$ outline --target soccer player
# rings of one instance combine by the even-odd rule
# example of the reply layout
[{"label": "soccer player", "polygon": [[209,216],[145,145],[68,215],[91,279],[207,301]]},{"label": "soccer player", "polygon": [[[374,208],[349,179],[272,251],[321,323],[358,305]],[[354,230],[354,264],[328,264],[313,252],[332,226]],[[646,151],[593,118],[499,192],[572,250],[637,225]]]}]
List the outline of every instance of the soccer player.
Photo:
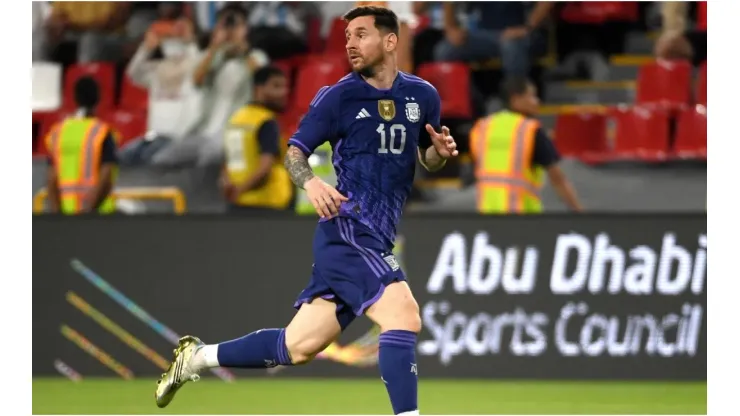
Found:
[{"label": "soccer player", "polygon": [[[180,340],[173,363],[159,381],[155,395],[157,406],[165,407],[184,382],[198,380],[198,372],[211,367],[260,368],[306,364],[333,341],[358,316],[365,314],[381,328],[379,347],[379,368],[395,414],[418,414],[415,345],[421,322],[418,305],[392,252],[398,222],[413,181],[416,157],[430,171],[441,169],[447,159],[457,156],[456,144],[446,127],[440,127],[440,98],[433,86],[420,78],[398,71],[396,61],[399,25],[396,15],[388,9],[375,7],[357,7],[346,14],[346,48],[353,71],[334,85],[320,89],[289,144],[285,164],[294,182],[304,189],[321,218],[316,230],[313,243],[314,264],[309,284],[300,294],[295,304],[298,312],[285,329],[262,329],[237,339],[219,344],[205,345],[196,337],[186,336]],[[312,151],[328,140],[332,146],[338,184],[335,189],[313,174],[308,161]]]}]

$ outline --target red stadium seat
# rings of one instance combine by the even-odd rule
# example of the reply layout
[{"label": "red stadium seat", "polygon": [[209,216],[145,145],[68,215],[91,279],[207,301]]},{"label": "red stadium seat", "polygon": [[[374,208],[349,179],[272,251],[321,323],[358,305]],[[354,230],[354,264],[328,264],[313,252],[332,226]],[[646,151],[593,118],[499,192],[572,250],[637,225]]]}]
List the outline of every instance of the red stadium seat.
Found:
[{"label": "red stadium seat", "polygon": [[642,66],[639,70],[637,84],[637,105],[655,105],[674,110],[685,108],[689,105],[691,93],[692,65],[686,61],[657,61]]},{"label": "red stadium seat", "polygon": [[609,110],[609,117],[614,126],[611,158],[617,160],[640,160],[650,162],[659,162],[667,159],[669,148],[669,110],[662,108],[640,107],[642,106],[628,107],[624,106]]},{"label": "red stadium seat", "polygon": [[147,127],[147,120],[146,115],[140,112],[134,112],[123,110],[112,110],[101,112],[100,119],[107,123],[119,133],[120,137],[119,148],[129,141],[142,136],[146,133]]},{"label": "red stadium seat", "polygon": [[706,61],[701,64],[698,76],[696,88],[696,103],[702,105],[706,107],[707,105],[707,63]]},{"label": "red stadium seat", "polygon": [[311,102],[321,87],[332,85],[339,81],[347,72],[344,67],[335,60],[330,59],[324,60],[311,59],[299,69],[297,77],[295,90],[290,111],[296,114],[305,114],[308,110]]},{"label": "red stadium seat", "polygon": [[420,65],[417,71],[417,75],[423,79],[431,83],[437,89],[441,99],[441,114],[443,118],[472,118],[472,109],[470,97],[470,90],[471,84],[469,67],[462,63],[441,62],[443,63],[427,63]]},{"label": "red stadium seat", "polygon": [[679,113],[677,125],[676,135],[673,152],[676,157],[680,159],[701,159],[706,160],[707,156],[707,110],[705,106],[701,105],[697,105],[693,108],[687,109]]},{"label": "red stadium seat", "polygon": [[607,119],[605,114],[597,113],[577,113],[573,114],[562,114],[557,116],[555,123],[555,127],[554,140],[560,154],[565,157],[579,158],[605,154],[608,150],[606,136],[606,123]]},{"label": "red stadium seat", "polygon": [[75,109],[74,92],[74,87],[77,80],[84,76],[90,76],[96,80],[99,85],[100,91],[100,100],[98,108],[104,110],[114,108],[115,82],[115,71],[113,63],[101,63],[77,64],[70,66],[65,75],[64,84],[63,109]]},{"label": "red stadium seat", "polygon": [[346,43],[345,29],[347,24],[342,18],[336,18],[332,23],[326,41],[324,49],[324,53],[329,54],[346,54]]},{"label": "red stadium seat", "polygon": [[146,113],[149,102],[148,90],[133,83],[128,76],[124,76],[121,93],[121,98],[119,108],[130,111]]}]

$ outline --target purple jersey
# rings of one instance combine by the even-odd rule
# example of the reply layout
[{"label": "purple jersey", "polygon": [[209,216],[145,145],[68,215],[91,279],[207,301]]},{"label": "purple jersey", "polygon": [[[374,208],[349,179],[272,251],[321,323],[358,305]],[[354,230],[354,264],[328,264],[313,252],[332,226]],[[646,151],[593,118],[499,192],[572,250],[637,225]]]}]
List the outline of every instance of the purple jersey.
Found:
[{"label": "purple jersey", "polygon": [[360,75],[353,73],[347,75],[334,85],[321,88],[313,100],[309,109],[289,143],[309,155],[319,146],[328,141],[333,148],[333,163],[337,176],[339,192],[348,197],[349,201],[342,204],[339,216],[353,218],[372,230],[391,248],[395,239],[397,225],[400,219],[403,207],[412,187],[417,156],[417,147],[424,150],[432,145],[424,126],[429,122],[438,132],[440,127],[440,98],[435,88],[429,83],[413,75],[399,72],[390,90],[379,90],[367,83]]}]

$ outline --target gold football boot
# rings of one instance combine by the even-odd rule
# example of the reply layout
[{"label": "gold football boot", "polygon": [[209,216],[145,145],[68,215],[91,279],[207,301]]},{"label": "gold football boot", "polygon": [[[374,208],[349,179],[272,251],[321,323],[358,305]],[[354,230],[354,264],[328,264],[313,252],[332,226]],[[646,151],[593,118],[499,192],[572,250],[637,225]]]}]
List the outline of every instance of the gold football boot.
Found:
[{"label": "gold football boot", "polygon": [[199,370],[192,368],[192,362],[196,351],[205,344],[198,338],[193,336],[184,336],[179,341],[178,346],[174,351],[174,357],[172,362],[167,370],[158,381],[155,396],[156,403],[159,408],[164,408],[170,403],[179,389],[188,381],[197,381],[201,378],[198,374]]}]

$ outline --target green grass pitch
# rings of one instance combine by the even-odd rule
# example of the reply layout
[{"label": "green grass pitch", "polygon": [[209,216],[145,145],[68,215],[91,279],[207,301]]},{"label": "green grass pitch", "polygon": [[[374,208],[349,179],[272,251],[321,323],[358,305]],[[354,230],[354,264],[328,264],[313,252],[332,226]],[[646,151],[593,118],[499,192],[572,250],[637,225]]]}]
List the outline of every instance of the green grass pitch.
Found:
[{"label": "green grass pitch", "polygon": [[[158,409],[154,402],[155,380],[142,380],[126,381],[110,379],[85,379],[77,384],[64,379],[37,379],[33,379],[33,414],[325,414],[392,414],[384,386],[380,380],[278,379],[255,379],[226,383],[211,378],[184,386],[167,409]],[[423,414],[707,414],[707,383],[658,382],[538,382],[471,380],[421,380],[420,385],[420,409]]]}]

